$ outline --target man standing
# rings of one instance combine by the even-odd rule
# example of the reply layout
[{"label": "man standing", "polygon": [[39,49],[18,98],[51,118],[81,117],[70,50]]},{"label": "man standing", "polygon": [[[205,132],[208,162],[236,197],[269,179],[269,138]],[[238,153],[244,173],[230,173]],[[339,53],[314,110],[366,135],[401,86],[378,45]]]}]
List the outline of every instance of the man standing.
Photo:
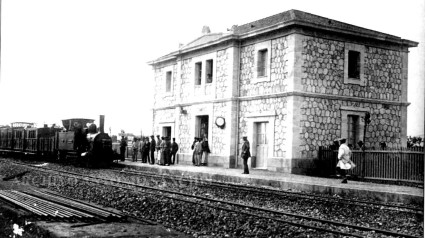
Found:
[{"label": "man standing", "polygon": [[135,137],[132,144],[132,148],[133,152],[132,157],[133,162],[137,162],[137,157],[139,146],[139,142],[137,138]]},{"label": "man standing", "polygon": [[248,158],[251,157],[250,150],[250,146],[246,136],[243,136],[243,141],[241,156],[243,160],[244,172],[241,174],[249,174],[248,164]]},{"label": "man standing", "polygon": [[351,152],[349,148],[346,143],[346,139],[345,138],[341,138],[340,140],[340,144],[341,144],[338,151],[338,159],[337,168],[343,179],[341,183],[347,183],[347,178],[346,176],[347,170],[355,167],[355,164],[351,161],[350,156],[351,158]]},{"label": "man standing", "polygon": [[196,148],[194,149],[195,155],[195,164],[196,166],[200,166],[201,161],[202,157],[202,139],[200,138],[198,138],[198,140],[195,145],[194,147]]},{"label": "man standing", "polygon": [[125,154],[127,146],[127,143],[125,138],[123,137],[125,136],[122,136],[120,144],[120,149],[121,161],[125,161]]},{"label": "man standing", "polygon": [[157,151],[156,156],[156,160],[159,165],[159,163],[161,155],[161,147],[162,141],[159,135],[157,135],[156,149]]},{"label": "man standing", "polygon": [[143,163],[151,163],[149,153],[150,155],[150,146],[149,137],[145,137],[145,142],[143,151],[142,160]]},{"label": "man standing", "polygon": [[206,166],[208,162],[208,156],[210,152],[210,150],[208,142],[207,136],[205,136],[202,142],[202,158],[201,165]]},{"label": "man standing", "polygon": [[142,163],[145,163],[143,155],[144,154],[144,150],[145,140],[143,136],[142,136],[139,143],[139,147],[138,149],[141,155],[141,159]]},{"label": "man standing", "polygon": [[175,138],[173,138],[172,147],[171,155],[172,157],[171,164],[175,164],[175,160],[176,154],[179,148],[178,144],[175,142]]},{"label": "man standing", "polygon": [[193,150],[192,161],[193,165],[196,165],[196,155],[195,151],[196,152],[195,148],[196,142],[197,144],[198,138],[196,137],[194,137],[194,140],[192,144],[191,149]]},{"label": "man standing", "polygon": [[150,151],[151,152],[150,157],[150,164],[155,164],[155,158],[156,142],[154,136],[155,135],[151,135]]},{"label": "man standing", "polygon": [[170,139],[171,138],[167,136],[166,138],[165,136],[165,165],[168,166],[171,164],[171,157],[172,145]]}]

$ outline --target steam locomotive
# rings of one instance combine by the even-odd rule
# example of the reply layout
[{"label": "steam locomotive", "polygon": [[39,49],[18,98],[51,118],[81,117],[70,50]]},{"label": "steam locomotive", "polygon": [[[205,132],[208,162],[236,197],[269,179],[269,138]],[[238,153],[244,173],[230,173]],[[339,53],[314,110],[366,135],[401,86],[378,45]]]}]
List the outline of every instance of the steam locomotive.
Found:
[{"label": "steam locomotive", "polygon": [[31,158],[51,158],[58,160],[72,161],[80,165],[91,167],[100,167],[109,166],[118,155],[112,150],[112,140],[108,134],[104,132],[104,116],[100,115],[99,129],[94,123],[94,119],[76,118],[62,120],[63,128],[55,126],[49,127],[45,124],[44,127],[35,127],[33,123],[19,122],[11,123],[11,126],[0,127],[0,154],[12,156],[30,157]]}]

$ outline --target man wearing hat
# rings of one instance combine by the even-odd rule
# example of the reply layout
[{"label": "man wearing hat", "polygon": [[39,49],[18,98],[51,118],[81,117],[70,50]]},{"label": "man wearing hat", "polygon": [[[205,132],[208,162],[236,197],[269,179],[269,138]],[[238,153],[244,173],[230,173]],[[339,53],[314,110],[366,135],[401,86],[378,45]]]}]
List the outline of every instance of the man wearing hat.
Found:
[{"label": "man wearing hat", "polygon": [[243,141],[241,156],[243,160],[244,170],[243,174],[249,174],[248,164],[247,164],[249,156],[250,158],[251,156],[250,151],[250,147],[248,139],[247,141],[247,136],[243,136]]},{"label": "man wearing hat", "polygon": [[155,164],[155,156],[156,142],[154,136],[155,135],[151,135],[150,151],[151,152],[150,157],[150,164]]},{"label": "man wearing hat", "polygon": [[202,145],[201,141],[202,139],[200,138],[196,138],[198,139],[196,143],[195,144],[194,148],[195,160],[195,166],[200,166],[202,157]]},{"label": "man wearing hat", "polygon": [[194,140],[192,144],[191,149],[193,150],[192,161],[193,165],[197,164],[195,162],[195,146],[198,140],[198,138],[196,137],[194,137]]},{"label": "man wearing hat", "polygon": [[123,136],[122,136],[120,144],[120,149],[121,161],[125,161],[125,154],[127,146],[126,138]]},{"label": "man wearing hat", "polygon": [[346,143],[348,143],[347,142],[346,138],[341,138],[339,139],[340,143],[340,146],[338,152],[338,159],[337,168],[343,179],[341,183],[347,183],[347,178],[346,176],[347,170],[355,167],[355,164],[351,161],[350,156],[351,158],[351,152],[349,148]]},{"label": "man wearing hat", "polygon": [[175,142],[175,138],[173,138],[171,155],[172,157],[171,164],[175,164],[176,161],[175,161],[177,150],[178,152],[179,147],[177,143]]},{"label": "man wearing hat", "polygon": [[165,165],[168,166],[171,164],[171,153],[172,147],[170,139],[170,137],[166,136],[165,139]]}]

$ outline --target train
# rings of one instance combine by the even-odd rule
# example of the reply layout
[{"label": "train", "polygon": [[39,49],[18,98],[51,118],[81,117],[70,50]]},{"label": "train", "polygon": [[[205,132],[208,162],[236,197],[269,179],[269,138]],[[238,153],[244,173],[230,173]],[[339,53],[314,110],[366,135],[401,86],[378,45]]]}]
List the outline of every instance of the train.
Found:
[{"label": "train", "polygon": [[116,152],[112,150],[112,140],[110,136],[104,132],[104,116],[101,114],[98,128],[93,119],[81,118],[62,119],[63,128],[52,124],[49,128],[46,124],[42,127],[37,127],[34,123],[22,122],[14,122],[9,126],[4,126],[0,127],[0,154],[10,156],[18,156],[28,158],[41,158],[72,162],[76,164],[91,167],[101,167],[110,166],[119,156]]}]

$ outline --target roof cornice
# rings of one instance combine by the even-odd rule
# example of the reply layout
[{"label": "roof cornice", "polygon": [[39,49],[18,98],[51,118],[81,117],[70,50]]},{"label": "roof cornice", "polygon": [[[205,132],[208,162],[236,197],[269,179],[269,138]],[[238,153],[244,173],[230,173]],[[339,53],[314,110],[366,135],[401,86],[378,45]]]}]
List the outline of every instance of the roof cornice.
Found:
[{"label": "roof cornice", "polygon": [[[267,20],[267,18],[250,23],[240,26],[240,33],[226,34],[219,38],[220,39],[210,41],[178,50],[152,61],[148,62],[148,64],[153,66],[159,63],[177,59],[179,55],[185,54],[194,51],[220,44],[227,41],[239,41],[280,30],[299,27],[300,28],[307,28],[319,31],[324,31],[352,37],[375,40],[377,41],[389,43],[403,47],[418,47],[418,42],[405,39],[392,35],[360,27],[346,23],[318,16],[308,13],[296,10],[289,10],[289,11],[269,17],[270,18],[278,16],[282,18],[281,22],[267,26],[261,26],[261,21]],[[256,23],[260,24],[260,28],[251,30],[247,29],[250,25],[254,28]],[[284,17],[289,17],[289,19],[284,20]],[[314,19],[318,20],[317,24]],[[280,14],[287,14],[284,16]]]}]

